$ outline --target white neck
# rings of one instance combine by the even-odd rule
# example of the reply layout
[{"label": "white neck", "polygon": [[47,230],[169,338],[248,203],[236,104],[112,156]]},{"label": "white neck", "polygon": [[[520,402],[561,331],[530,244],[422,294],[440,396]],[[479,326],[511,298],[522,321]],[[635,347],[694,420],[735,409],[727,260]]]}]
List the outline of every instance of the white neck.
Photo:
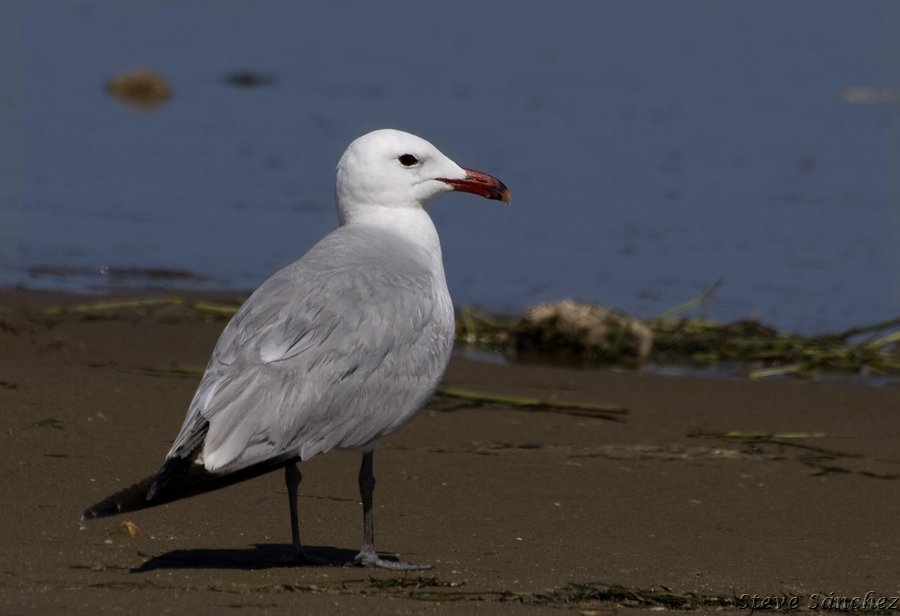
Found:
[{"label": "white neck", "polygon": [[409,207],[394,207],[369,204],[359,208],[345,207],[339,208],[340,225],[370,225],[389,230],[422,249],[424,254],[428,256],[437,273],[443,278],[443,269],[441,248],[438,234],[432,220],[426,211],[421,206]]}]

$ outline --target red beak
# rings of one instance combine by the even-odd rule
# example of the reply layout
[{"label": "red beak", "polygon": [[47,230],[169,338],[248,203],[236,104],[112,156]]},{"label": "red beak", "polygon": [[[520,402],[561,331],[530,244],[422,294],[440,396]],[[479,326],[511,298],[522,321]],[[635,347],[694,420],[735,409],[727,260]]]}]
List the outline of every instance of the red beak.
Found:
[{"label": "red beak", "polygon": [[473,170],[463,168],[467,175],[464,179],[441,179],[439,180],[451,186],[454,190],[476,194],[489,199],[498,200],[508,203],[512,202],[509,189],[498,179],[490,175]]}]

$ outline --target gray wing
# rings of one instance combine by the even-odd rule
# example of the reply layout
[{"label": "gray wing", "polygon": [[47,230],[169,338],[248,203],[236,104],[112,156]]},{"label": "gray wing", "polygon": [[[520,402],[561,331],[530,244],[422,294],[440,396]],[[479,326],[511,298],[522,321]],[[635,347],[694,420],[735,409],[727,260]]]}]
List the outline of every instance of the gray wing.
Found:
[{"label": "gray wing", "polygon": [[403,425],[423,406],[438,384],[449,358],[453,335],[453,314],[442,271],[436,272],[428,257],[393,234],[342,227],[322,240],[308,254],[268,279],[244,304],[222,333],[169,457],[186,457],[203,445],[198,458],[209,471],[228,472],[267,460],[296,456],[306,459],[335,447],[362,448]]}]

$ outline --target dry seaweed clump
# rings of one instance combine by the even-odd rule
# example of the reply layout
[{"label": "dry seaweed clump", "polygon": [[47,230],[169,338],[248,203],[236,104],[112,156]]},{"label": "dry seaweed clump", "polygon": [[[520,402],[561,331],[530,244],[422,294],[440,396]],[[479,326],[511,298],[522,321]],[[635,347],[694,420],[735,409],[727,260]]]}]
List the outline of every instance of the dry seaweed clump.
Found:
[{"label": "dry seaweed clump", "polygon": [[752,320],[744,320],[729,324],[723,324],[701,319],[672,319],[659,318],[648,321],[655,334],[655,360],[662,363],[686,359],[697,365],[713,365],[730,360],[757,366],[748,373],[751,378],[759,378],[788,375],[804,378],[816,378],[820,370],[838,371],[873,376],[900,374],[900,331],[882,334],[885,329],[897,326],[900,322],[896,319],[863,327],[855,327],[840,333],[811,337],[805,337],[781,331]]},{"label": "dry seaweed clump", "polygon": [[645,324],[632,317],[605,307],[567,299],[562,301],[542,304],[526,310],[512,333],[515,349],[521,357],[552,357],[558,360],[577,363],[622,363],[639,365],[648,358],[653,345],[653,334]]}]

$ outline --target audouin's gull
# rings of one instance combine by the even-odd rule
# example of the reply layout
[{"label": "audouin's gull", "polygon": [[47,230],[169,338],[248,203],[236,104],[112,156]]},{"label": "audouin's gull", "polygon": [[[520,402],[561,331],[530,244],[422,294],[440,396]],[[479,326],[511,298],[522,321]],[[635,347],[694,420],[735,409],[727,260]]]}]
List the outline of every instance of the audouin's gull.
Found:
[{"label": "audouin's gull", "polygon": [[157,505],[217,488],[283,467],[290,504],[293,555],[300,562],[314,562],[301,548],[296,495],[301,478],[298,462],[335,448],[359,450],[363,455],[358,482],[363,506],[363,545],[354,563],[393,569],[414,569],[427,567],[380,558],[374,547],[372,496],[374,491],[373,454],[379,440],[407,423],[433,395],[449,361],[454,335],[454,315],[446,283],[437,231],[423,206],[436,195],[456,189],[509,203],[510,191],[495,177],[460,167],[425,140],[401,131],[384,129],[359,137],[346,150],[337,166],[336,203],[341,226],[318,242],[306,255],[269,278],[245,302],[222,332],[181,429],[159,472],[85,510],[85,520]]}]

